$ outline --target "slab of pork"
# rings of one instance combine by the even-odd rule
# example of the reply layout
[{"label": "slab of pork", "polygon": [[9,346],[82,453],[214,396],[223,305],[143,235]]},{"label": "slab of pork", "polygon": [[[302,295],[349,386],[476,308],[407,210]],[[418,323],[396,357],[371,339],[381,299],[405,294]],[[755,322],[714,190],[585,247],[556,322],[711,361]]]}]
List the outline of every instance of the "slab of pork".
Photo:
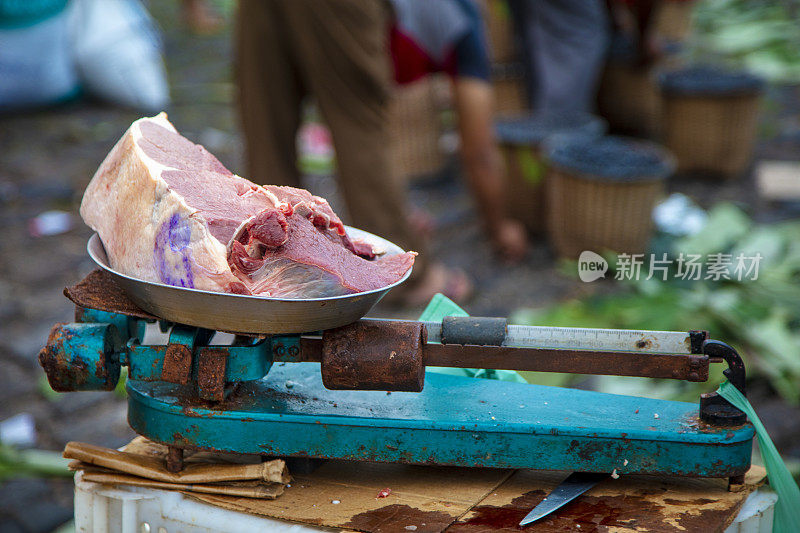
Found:
[{"label": "slab of pork", "polygon": [[342,223],[325,200],[299,188],[271,186],[259,186],[230,172],[208,151],[181,136],[163,114],[135,121],[106,157],[84,193],[80,211],[85,222],[98,233],[106,249],[111,266],[118,272],[144,280],[205,290],[288,298],[314,298],[340,295],[382,288],[397,281],[413,266],[415,251],[377,258],[369,244],[351,241]]}]

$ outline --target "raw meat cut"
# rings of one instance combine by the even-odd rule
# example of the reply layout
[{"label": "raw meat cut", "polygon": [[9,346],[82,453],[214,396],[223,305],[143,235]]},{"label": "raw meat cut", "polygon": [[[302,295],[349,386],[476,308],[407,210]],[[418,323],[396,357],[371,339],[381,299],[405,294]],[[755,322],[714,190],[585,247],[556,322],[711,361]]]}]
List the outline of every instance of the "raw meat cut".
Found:
[{"label": "raw meat cut", "polygon": [[184,287],[241,294],[293,298],[327,297],[378,289],[399,281],[412,266],[416,252],[382,256],[367,243],[351,241],[343,224],[325,200],[299,188],[258,185],[228,171],[210,152],[179,135],[164,114],[135,121],[107,156],[86,189],[80,211],[86,223],[99,233],[113,270],[140,279]]}]

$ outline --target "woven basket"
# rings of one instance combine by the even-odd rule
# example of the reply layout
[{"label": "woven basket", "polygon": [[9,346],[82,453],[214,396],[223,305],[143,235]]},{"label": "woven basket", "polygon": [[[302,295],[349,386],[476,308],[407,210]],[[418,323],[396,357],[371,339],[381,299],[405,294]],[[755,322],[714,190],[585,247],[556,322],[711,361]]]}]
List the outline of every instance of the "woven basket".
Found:
[{"label": "woven basket", "polygon": [[529,106],[526,93],[525,78],[525,71],[523,65],[516,63],[496,63],[492,65],[492,81],[495,103],[494,107],[497,114],[503,115],[516,114],[528,110]]},{"label": "woven basket", "polygon": [[744,71],[724,71],[712,67],[695,66],[687,68],[664,72],[658,77],[664,108],[664,137],[666,145],[677,156],[679,172],[703,174],[710,177],[725,178],[740,177],[746,170],[752,157],[756,135],[760,98],[764,88],[763,80]]},{"label": "woven basket", "polygon": [[513,22],[506,0],[483,0],[482,5],[482,13],[486,24],[487,38],[488,36],[490,59],[494,62],[498,62],[502,63],[507,62],[514,61],[516,57]]},{"label": "woven basket", "polygon": [[540,234],[544,232],[546,224],[544,183],[547,170],[537,146],[521,146],[505,144],[501,144],[501,150],[504,160],[506,175],[506,201],[507,215],[523,223],[532,234]]},{"label": "woven basket", "polygon": [[560,257],[575,259],[585,250],[596,251],[611,250],[622,253],[644,253],[652,233],[651,213],[657,199],[663,195],[664,187],[663,182],[621,183],[598,182],[560,169],[551,169],[547,183],[547,200],[549,205],[548,228],[550,242]]},{"label": "woven basket", "polygon": [[711,177],[727,179],[743,176],[751,160],[756,138],[759,101],[759,94],[728,96],[695,96],[664,94],[664,143],[677,157],[679,173],[701,173]]},{"label": "woven basket", "polygon": [[[547,229],[550,243],[560,257],[576,260],[582,251],[589,250],[598,253],[609,250],[619,253],[644,253],[652,234],[652,211],[658,198],[664,194],[664,174],[657,177],[643,176],[639,179],[614,180],[607,177],[585,174],[549,161],[550,169],[546,183],[547,219]],[[662,151],[670,169],[674,166],[668,153]]]},{"label": "woven basket", "polygon": [[493,82],[493,86],[495,95],[495,109],[497,113],[504,114],[521,112],[527,110],[528,106],[525,91],[524,80],[507,79],[499,80]]},{"label": "woven basket", "polygon": [[[554,134],[581,132],[587,135],[599,136],[605,133],[607,126],[602,119],[586,114],[579,114],[571,119],[565,118],[548,127],[548,132],[539,131],[527,138],[514,139],[498,130],[498,141],[505,164],[506,188],[506,207],[508,215],[524,224],[531,234],[543,234],[546,226],[546,205],[544,184],[547,176],[547,166],[541,152],[540,144],[548,137]],[[535,115],[522,114],[511,117],[503,117],[499,123],[509,120],[524,123],[528,120],[537,120]]]},{"label": "woven basket", "polygon": [[446,158],[440,147],[440,139],[443,133],[442,110],[437,93],[436,81],[429,76],[416,82],[395,88],[390,109],[391,156],[396,175],[404,180],[436,173],[445,166]]}]

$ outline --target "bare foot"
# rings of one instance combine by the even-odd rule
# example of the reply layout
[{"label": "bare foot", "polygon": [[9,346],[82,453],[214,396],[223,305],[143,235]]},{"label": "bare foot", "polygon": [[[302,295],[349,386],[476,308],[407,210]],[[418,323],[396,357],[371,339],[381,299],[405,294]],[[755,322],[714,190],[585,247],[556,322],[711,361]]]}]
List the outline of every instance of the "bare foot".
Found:
[{"label": "bare foot", "polygon": [[429,266],[423,278],[417,281],[414,287],[409,290],[404,298],[406,304],[410,306],[418,306],[426,304],[436,293],[442,293],[456,303],[462,303],[472,295],[473,285],[467,275],[460,269],[446,267],[438,262]]},{"label": "bare foot", "polygon": [[498,228],[492,237],[492,241],[499,254],[507,261],[512,262],[520,262],[524,257],[528,248],[528,241],[526,232],[523,225],[518,221],[510,219],[504,219],[500,223]]}]

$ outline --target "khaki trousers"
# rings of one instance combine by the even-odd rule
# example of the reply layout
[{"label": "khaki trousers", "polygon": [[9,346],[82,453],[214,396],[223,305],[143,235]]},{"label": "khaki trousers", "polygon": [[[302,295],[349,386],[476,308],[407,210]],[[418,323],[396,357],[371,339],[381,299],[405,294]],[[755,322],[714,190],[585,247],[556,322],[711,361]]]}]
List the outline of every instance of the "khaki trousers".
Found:
[{"label": "khaki trousers", "polygon": [[[353,225],[389,239],[407,250],[421,251],[419,239],[408,229],[405,188],[391,175],[390,163],[388,117],[391,82],[390,62],[387,47],[388,7],[380,0],[240,0],[236,36],[240,114],[244,131],[248,178],[258,183],[300,187],[295,138],[301,121],[301,105],[306,95],[314,98],[324,119],[331,131],[336,153],[339,184]],[[414,270],[419,275],[422,265],[419,261]]]}]

